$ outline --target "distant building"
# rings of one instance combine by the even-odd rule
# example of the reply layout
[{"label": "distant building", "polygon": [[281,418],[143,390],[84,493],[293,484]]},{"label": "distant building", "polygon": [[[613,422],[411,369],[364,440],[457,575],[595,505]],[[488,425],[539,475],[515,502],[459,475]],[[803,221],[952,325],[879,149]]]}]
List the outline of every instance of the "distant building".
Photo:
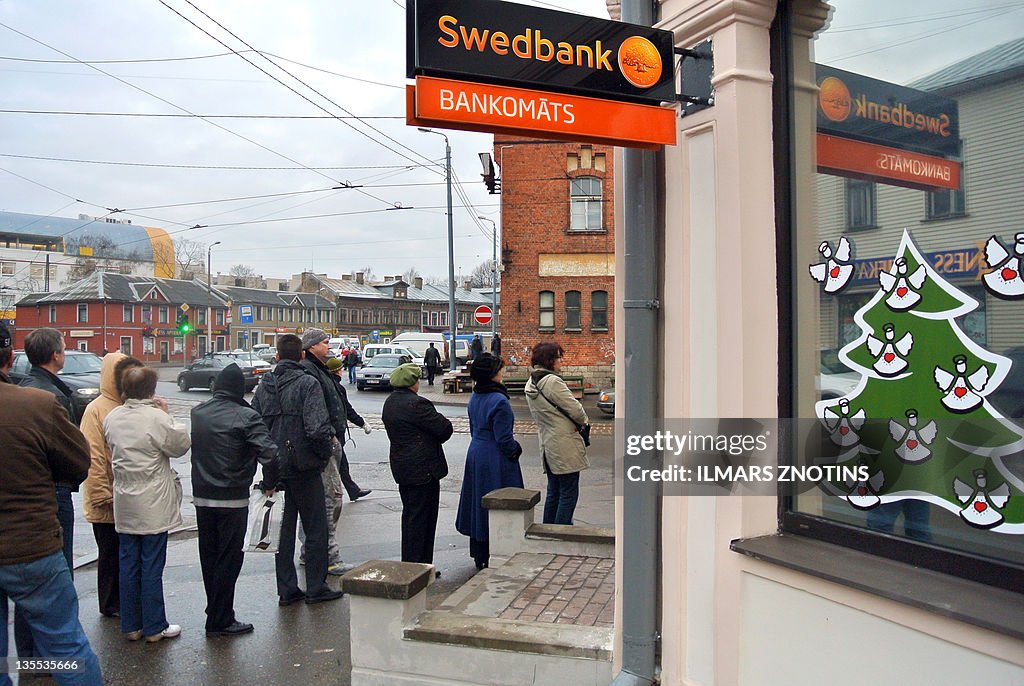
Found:
[{"label": "distant building", "polygon": [[499,136],[494,139],[493,158],[501,170],[501,193],[502,231],[501,320],[502,352],[511,366],[507,375],[526,375],[532,347],[542,340],[558,341],[566,350],[562,373],[583,376],[586,384],[596,387],[611,385],[614,374],[614,297],[615,235],[613,203],[614,159],[612,147]]},{"label": "distant building", "polygon": [[15,317],[15,303],[31,293],[54,291],[100,270],[150,277],[174,277],[174,243],[164,229],[146,227],[111,218],[97,218],[81,215],[76,219],[5,212],[0,212],[0,318],[12,324]]}]

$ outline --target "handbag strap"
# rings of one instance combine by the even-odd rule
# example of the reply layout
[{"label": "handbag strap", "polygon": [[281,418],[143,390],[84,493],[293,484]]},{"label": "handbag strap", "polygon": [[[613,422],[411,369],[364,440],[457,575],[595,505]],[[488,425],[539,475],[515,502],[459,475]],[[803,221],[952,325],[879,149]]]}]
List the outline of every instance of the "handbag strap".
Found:
[{"label": "handbag strap", "polygon": [[551,405],[569,420],[575,427],[578,432],[583,426],[585,426],[576,421],[564,408],[550,400],[540,387],[538,381],[535,386],[539,394]]}]

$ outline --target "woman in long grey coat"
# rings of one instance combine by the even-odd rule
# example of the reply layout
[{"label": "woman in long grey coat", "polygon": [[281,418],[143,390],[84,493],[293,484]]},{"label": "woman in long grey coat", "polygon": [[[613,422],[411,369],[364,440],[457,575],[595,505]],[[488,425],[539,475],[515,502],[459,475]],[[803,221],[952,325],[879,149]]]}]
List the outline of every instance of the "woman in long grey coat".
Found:
[{"label": "woman in long grey coat", "polygon": [[121,630],[129,640],[138,640],[144,636],[149,643],[179,635],[182,627],[168,624],[165,611],[162,582],[169,531],[181,524],[180,510],[182,491],[178,476],[170,464],[170,459],[184,455],[192,445],[187,428],[172,419],[163,400],[154,398],[157,376],[154,370],[142,367],[127,370],[122,377],[123,405],[112,410],[103,422],[105,436],[111,452],[114,482],[113,503],[115,525],[119,538],[120,596]]},{"label": "woman in long grey coat", "polygon": [[580,472],[589,467],[585,444],[576,427],[590,423],[586,412],[559,375],[564,349],[555,342],[542,342],[533,347],[531,359],[532,370],[524,391],[532,415],[537,425],[544,468],[549,478],[544,510],[544,523],[571,525],[578,498]]}]

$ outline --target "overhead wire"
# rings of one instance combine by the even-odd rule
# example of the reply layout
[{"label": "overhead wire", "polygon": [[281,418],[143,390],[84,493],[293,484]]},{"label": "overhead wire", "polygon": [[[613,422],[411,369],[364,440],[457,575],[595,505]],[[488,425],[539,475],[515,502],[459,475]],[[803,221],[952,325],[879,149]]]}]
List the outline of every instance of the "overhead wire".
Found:
[{"label": "overhead wire", "polygon": [[397,120],[407,118],[401,115],[259,115],[237,114],[231,115],[205,114],[161,113],[118,112],[101,112],[45,110],[9,109],[0,109],[0,114],[66,115],[71,116],[94,116],[117,117],[146,118],[179,118],[228,119],[285,120],[319,120],[344,119]]},{"label": "overhead wire", "polygon": [[412,168],[408,165],[362,165],[340,166],[300,167],[251,166],[227,165],[170,164],[95,160],[42,156],[25,155],[6,153],[0,153],[0,157],[23,159],[105,165],[163,168],[263,171],[296,171],[317,170],[328,171],[370,169],[409,169],[424,166],[416,162]]}]

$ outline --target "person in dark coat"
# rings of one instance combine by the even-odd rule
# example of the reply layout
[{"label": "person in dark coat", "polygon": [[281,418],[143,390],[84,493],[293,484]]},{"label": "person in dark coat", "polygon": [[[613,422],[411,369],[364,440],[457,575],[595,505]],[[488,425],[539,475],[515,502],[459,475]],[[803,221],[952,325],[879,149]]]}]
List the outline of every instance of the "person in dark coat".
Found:
[{"label": "person in dark coat", "polygon": [[500,358],[501,356],[501,339],[499,334],[495,332],[492,338],[490,346],[490,351],[493,356]]},{"label": "person in dark coat", "polygon": [[398,485],[403,506],[402,517],[402,561],[431,564],[439,505],[440,480],[448,474],[448,467],[442,446],[453,434],[452,423],[437,411],[429,400],[418,395],[420,371],[419,364],[409,363],[397,367],[390,376],[391,386],[395,389],[383,404],[382,419],[390,441],[389,457],[392,474]]},{"label": "person in dark coat", "polygon": [[507,392],[502,382],[503,362],[489,353],[482,353],[474,362],[470,371],[475,384],[468,408],[472,440],[467,453],[465,472],[456,520],[456,530],[470,537],[470,552],[478,570],[488,566],[489,547],[488,513],[482,506],[482,497],[495,489],[507,487],[523,488],[523,479],[518,460],[523,451],[513,434],[515,420]]},{"label": "person in dark coat", "polygon": [[482,354],[483,348],[482,340],[478,334],[475,334],[470,345],[470,355],[469,353],[470,360],[474,360]]},{"label": "person in dark coat", "polygon": [[[321,473],[332,456],[333,431],[322,391],[316,380],[305,372],[300,363],[302,356],[301,339],[293,334],[284,334],[277,339],[277,363],[273,371],[263,377],[255,392],[252,408],[261,414],[279,451],[280,487],[286,492],[279,550],[275,557],[279,605],[284,606],[303,600],[308,604],[338,599],[343,595],[341,591],[333,591],[327,584],[327,529]],[[307,552],[305,570],[306,592],[299,590],[294,560],[296,527],[299,518],[305,528]]]},{"label": "person in dark coat", "polygon": [[428,384],[432,386],[434,382],[435,375],[441,370],[441,357],[433,342],[430,342],[428,347],[424,354],[424,363],[427,373]]},{"label": "person in dark coat", "polygon": [[[336,358],[330,358],[325,365],[331,374],[335,390],[341,398],[347,420],[363,430],[364,434],[368,435],[373,432],[364,419],[353,407],[348,399],[347,392],[342,381],[341,373],[343,364]],[[343,485],[352,503],[372,493],[372,489],[365,489],[360,487],[351,476],[350,467],[344,448],[345,441],[339,438],[342,445],[341,458],[339,466],[339,474]]]},{"label": "person in dark coat", "polygon": [[[68,414],[70,420],[78,426],[80,419],[76,414],[72,399],[72,391],[58,376],[65,363],[65,346],[63,336],[57,329],[45,327],[30,332],[25,339],[24,348],[26,356],[32,366],[27,377],[21,381],[20,386],[39,389],[51,393]],[[63,537],[63,553],[73,579],[73,545],[75,514],[71,493],[79,490],[78,485],[57,479],[55,486],[58,519],[61,525]],[[29,659],[40,655],[36,649],[30,630],[20,611],[16,610],[14,625],[15,641],[20,658]]]},{"label": "person in dark coat", "polygon": [[236,620],[233,606],[236,582],[244,560],[243,548],[248,519],[249,494],[258,462],[263,468],[262,488],[269,491],[275,488],[278,480],[278,449],[260,415],[244,400],[245,382],[241,368],[231,363],[219,373],[214,383],[213,397],[191,409],[192,465],[192,487],[197,519],[199,554],[207,601],[206,636],[238,635],[253,632],[253,625]]}]

